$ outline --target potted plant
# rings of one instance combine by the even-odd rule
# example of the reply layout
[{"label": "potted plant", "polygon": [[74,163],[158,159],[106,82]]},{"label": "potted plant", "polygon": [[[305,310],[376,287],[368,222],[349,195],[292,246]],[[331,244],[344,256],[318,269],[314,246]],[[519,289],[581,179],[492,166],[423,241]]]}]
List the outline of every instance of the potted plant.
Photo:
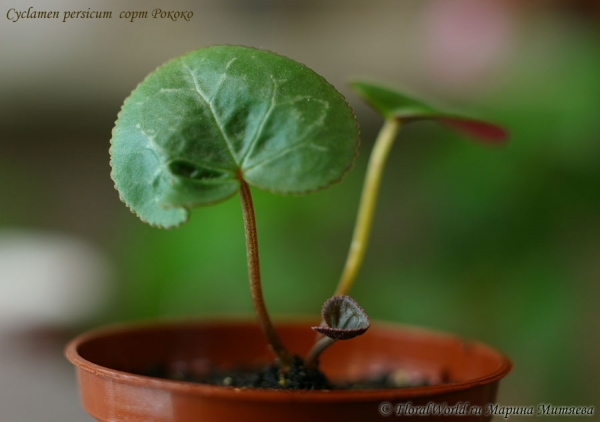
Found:
[{"label": "potted plant", "polygon": [[[498,382],[512,368],[508,359],[487,346],[440,333],[396,325],[376,324],[371,328],[367,314],[347,295],[363,258],[384,163],[401,123],[422,119],[435,119],[482,139],[494,142],[504,140],[505,131],[493,125],[459,115],[445,113],[384,86],[363,81],[352,82],[351,86],[386,119],[370,158],[349,257],[334,296],[323,305],[321,321],[272,324],[262,294],[256,226],[250,186],[278,193],[299,194],[319,190],[341,180],[357,155],[358,127],[354,114],[340,93],[316,73],[291,59],[266,51],[237,46],[215,46],[194,51],[170,61],[149,75],[126,99],[113,130],[111,149],[112,178],[123,202],[146,223],[163,228],[175,227],[187,221],[191,207],[214,204],[238,194],[241,202],[246,242],[250,291],[258,323],[228,320],[160,323],[111,327],[86,333],[71,342],[66,349],[67,358],[76,365],[83,407],[99,421],[293,420],[373,420],[396,414],[405,416],[444,415],[450,419],[470,416],[486,420],[491,418],[484,406],[494,402]],[[349,344],[333,344],[355,337]]]}]

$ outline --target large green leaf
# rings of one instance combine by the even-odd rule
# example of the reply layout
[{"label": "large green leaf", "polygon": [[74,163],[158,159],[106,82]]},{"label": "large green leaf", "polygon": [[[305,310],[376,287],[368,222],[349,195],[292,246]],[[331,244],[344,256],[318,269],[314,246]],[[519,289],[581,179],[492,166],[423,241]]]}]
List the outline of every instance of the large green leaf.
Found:
[{"label": "large green leaf", "polygon": [[504,141],[507,136],[505,130],[496,125],[467,116],[455,113],[447,112],[436,108],[421,101],[408,96],[392,88],[375,83],[360,80],[350,81],[351,88],[386,119],[399,119],[403,121],[428,120],[437,120],[455,129],[479,140],[495,143]]},{"label": "large green leaf", "polygon": [[305,66],[285,57],[270,52],[239,46],[214,46],[194,51],[170,61],[149,75],[125,101],[113,130],[110,153],[113,179],[122,199],[142,220],[159,227],[172,227],[186,221],[191,207],[209,204],[224,200],[236,193],[241,179],[254,186],[274,192],[299,194],[324,188],[339,180],[352,165],[358,142],[358,127],[353,113],[340,93],[323,78]]}]

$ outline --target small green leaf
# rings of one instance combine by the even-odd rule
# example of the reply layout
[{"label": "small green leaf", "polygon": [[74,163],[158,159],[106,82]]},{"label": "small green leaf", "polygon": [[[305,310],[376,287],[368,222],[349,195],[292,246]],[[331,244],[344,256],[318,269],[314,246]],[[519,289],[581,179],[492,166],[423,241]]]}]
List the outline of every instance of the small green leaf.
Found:
[{"label": "small green leaf", "polygon": [[499,126],[463,115],[443,111],[433,107],[419,100],[410,97],[392,88],[369,82],[359,80],[350,82],[351,88],[386,119],[399,119],[405,122],[420,120],[437,120],[467,135],[482,141],[493,143],[503,142],[507,136],[506,131]]},{"label": "small green leaf", "polygon": [[369,318],[363,309],[351,297],[343,295],[337,295],[327,300],[324,304],[322,310],[322,319],[326,326],[320,326],[310,327],[314,330],[326,336],[335,340],[347,340],[363,334],[370,326]]},{"label": "small green leaf", "polygon": [[171,227],[186,222],[191,207],[222,201],[237,193],[241,179],[256,187],[283,194],[300,194],[324,188],[339,180],[351,166],[356,153],[358,138],[358,127],[353,113],[340,93],[323,78],[305,66],[285,57],[270,52],[239,46],[215,46],[194,51],[170,61],[149,75],[125,101],[113,130],[110,153],[113,179],[123,201],[144,221],[156,226]]}]

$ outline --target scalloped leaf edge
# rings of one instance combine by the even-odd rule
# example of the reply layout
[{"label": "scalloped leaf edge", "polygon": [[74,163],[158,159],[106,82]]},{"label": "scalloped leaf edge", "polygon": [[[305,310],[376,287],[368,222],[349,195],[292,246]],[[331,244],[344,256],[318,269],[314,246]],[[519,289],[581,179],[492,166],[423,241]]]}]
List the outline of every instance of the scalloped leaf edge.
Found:
[{"label": "scalloped leaf edge", "polygon": [[[303,191],[291,192],[279,191],[275,189],[266,188],[253,182],[253,187],[272,193],[282,195],[299,196],[327,189],[336,184],[341,182],[354,166],[359,153],[360,141],[360,126],[355,112],[345,96],[330,82],[324,77],[303,63],[267,49],[230,44],[216,44],[202,48],[206,48],[228,46],[241,47],[266,52],[291,60],[295,62],[319,76],[322,80],[333,88],[339,94],[352,116],[356,126],[354,146],[354,153],[348,165],[340,174],[338,178],[330,181],[326,184],[317,188]],[[191,209],[195,207],[176,207],[184,213],[184,217],[174,224],[169,225],[159,224],[151,222],[144,218],[127,203],[119,190],[115,181],[112,154],[113,141],[116,124],[120,117],[126,101],[123,101],[120,108],[112,128],[109,150],[110,159],[109,164],[111,168],[110,176],[113,181],[113,187],[118,193],[120,201],[124,203],[129,210],[143,222],[153,227],[165,229],[170,229],[179,227],[188,222],[191,215]],[[126,100],[153,74],[174,60],[182,58],[197,51],[196,49],[174,57],[165,61],[148,73],[130,92],[126,98]],[[229,199],[236,194],[234,194],[217,201],[201,204],[207,206],[222,202]]]}]

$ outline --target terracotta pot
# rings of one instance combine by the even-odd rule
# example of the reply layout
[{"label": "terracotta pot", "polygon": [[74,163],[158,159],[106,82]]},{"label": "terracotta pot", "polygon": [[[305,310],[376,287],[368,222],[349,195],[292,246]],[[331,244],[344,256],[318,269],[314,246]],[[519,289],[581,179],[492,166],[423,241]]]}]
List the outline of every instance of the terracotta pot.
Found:
[{"label": "terracotta pot", "polygon": [[[186,362],[190,365],[212,364],[227,367],[271,362],[272,356],[258,327],[253,322],[204,322],[163,323],[150,325],[126,325],[93,331],[82,335],[66,346],[66,356],[76,367],[82,403],[85,410],[99,421],[127,421],[186,422],[211,421],[369,421],[394,416],[400,405],[405,405],[401,411],[405,417],[411,411],[421,422],[430,418],[415,415],[420,407],[429,405],[425,413],[433,413],[436,404],[445,405],[440,410],[459,404],[452,412],[476,412],[475,406],[481,407],[481,415],[471,415],[479,420],[491,420],[485,406],[495,401],[498,383],[511,369],[511,363],[505,356],[482,344],[431,331],[397,325],[373,324],[364,336],[344,342],[338,342],[323,354],[320,367],[332,381],[355,379],[370,373],[401,368],[417,371],[432,380],[446,377],[447,383],[422,387],[381,390],[288,391],[261,389],[240,389],[167,380],[131,374],[159,363]],[[289,350],[304,357],[316,335],[310,329],[311,323],[295,323],[280,324],[277,329]],[[442,421],[464,421],[463,415],[448,415]]]}]

